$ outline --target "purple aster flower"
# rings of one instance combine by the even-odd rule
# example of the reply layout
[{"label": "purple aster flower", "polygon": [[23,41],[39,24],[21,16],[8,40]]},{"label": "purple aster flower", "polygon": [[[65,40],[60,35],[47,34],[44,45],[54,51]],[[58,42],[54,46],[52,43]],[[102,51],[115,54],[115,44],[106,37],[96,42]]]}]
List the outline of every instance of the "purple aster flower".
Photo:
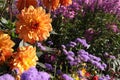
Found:
[{"label": "purple aster flower", "polygon": [[66,58],[67,60],[74,61],[74,58],[73,57],[68,55]]},{"label": "purple aster flower", "polygon": [[62,77],[64,80],[75,80],[73,78],[66,74],[63,74]]},{"label": "purple aster flower", "polygon": [[53,42],[52,41],[48,41],[49,46],[50,45],[53,45]]},{"label": "purple aster flower", "polygon": [[62,72],[61,70],[57,70],[56,72],[59,76],[60,74],[61,76]]},{"label": "purple aster flower", "polygon": [[[49,80],[50,79],[50,75],[46,72],[38,72],[38,76],[39,76],[38,80]],[[34,80],[35,80],[35,79],[34,78]]]},{"label": "purple aster flower", "polygon": [[88,57],[89,53],[82,49],[77,52],[79,56],[80,55],[87,55]]},{"label": "purple aster flower", "polygon": [[37,45],[41,50],[45,51],[46,49],[41,43],[37,43]]},{"label": "purple aster flower", "polygon": [[78,72],[77,70],[77,73],[80,78],[83,77],[82,72],[80,69]]},{"label": "purple aster flower", "polygon": [[91,63],[99,69],[101,70],[105,70],[104,64],[103,66],[100,62],[91,60]]},{"label": "purple aster flower", "polygon": [[112,59],[115,59],[115,56],[110,55],[109,57]]},{"label": "purple aster flower", "polygon": [[65,45],[61,45],[62,49],[65,49],[67,47]]},{"label": "purple aster flower", "polygon": [[63,53],[66,55],[68,55],[68,51],[65,49],[63,49]]},{"label": "purple aster flower", "polygon": [[73,51],[68,51],[68,55],[74,57],[75,55]]},{"label": "purple aster flower", "polygon": [[79,63],[75,61],[71,61],[68,63],[72,66],[74,66],[78,64]]},{"label": "purple aster flower", "polygon": [[71,41],[70,44],[77,46],[75,45],[77,45],[76,42]]},{"label": "purple aster flower", "polygon": [[101,61],[101,58],[95,56],[90,54],[89,56],[92,60],[100,62],[98,61]]},{"label": "purple aster flower", "polygon": [[12,75],[8,74],[5,74],[0,76],[0,80],[15,80],[15,79]]},{"label": "purple aster flower", "polygon": [[36,68],[34,67],[30,68],[30,69],[26,71],[21,74],[21,80],[49,80],[50,76],[48,73],[44,72],[38,72]]},{"label": "purple aster flower", "polygon": [[53,69],[51,64],[45,63],[45,65],[48,70],[52,70]]},{"label": "purple aster flower", "polygon": [[90,59],[88,55],[87,55],[81,54],[83,55],[80,55],[81,60],[85,61],[86,62],[90,60],[88,59]]},{"label": "purple aster flower", "polygon": [[105,68],[107,68],[107,65],[104,63],[102,63],[102,66]]},{"label": "purple aster flower", "polygon": [[106,57],[110,58],[111,59],[115,59],[115,56],[111,55],[106,52],[104,55]]},{"label": "purple aster flower", "polygon": [[84,47],[89,48],[90,45],[88,45],[85,39],[78,38],[77,37],[76,42],[81,43]]},{"label": "purple aster flower", "polygon": [[104,54],[105,57],[108,57],[109,55],[106,51]]},{"label": "purple aster flower", "polygon": [[80,61],[82,60],[78,57],[75,57],[75,60],[74,61],[78,63],[82,62]]},{"label": "purple aster flower", "polygon": [[38,72],[36,68],[34,67],[31,68],[23,73],[22,72],[21,79],[22,80],[39,80],[37,79],[38,75]]}]

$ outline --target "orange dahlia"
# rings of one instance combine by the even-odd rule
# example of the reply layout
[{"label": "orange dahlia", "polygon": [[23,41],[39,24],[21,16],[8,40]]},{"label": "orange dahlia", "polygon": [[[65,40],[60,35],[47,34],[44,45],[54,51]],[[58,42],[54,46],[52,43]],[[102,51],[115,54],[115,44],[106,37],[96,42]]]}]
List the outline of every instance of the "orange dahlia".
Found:
[{"label": "orange dahlia", "polygon": [[71,4],[72,4],[72,0],[42,0],[43,4],[46,8],[54,10],[58,8],[60,5],[67,6]]},{"label": "orange dahlia", "polygon": [[11,56],[13,49],[11,48],[15,45],[13,41],[11,40],[9,35],[4,33],[1,31],[0,32],[0,62],[2,62],[9,58]]},{"label": "orange dahlia", "polygon": [[72,0],[60,0],[61,5],[67,6],[71,4],[72,4]]},{"label": "orange dahlia", "polygon": [[38,1],[36,0],[16,0],[16,6],[19,11],[20,11],[26,7],[27,8],[31,5],[35,7],[38,7]]},{"label": "orange dahlia", "polygon": [[37,41],[42,41],[48,39],[46,38],[50,36],[49,32],[52,31],[52,24],[51,26],[52,19],[50,18],[50,14],[47,14],[43,8],[42,7],[36,8],[35,8],[32,6],[31,5],[28,9],[26,8],[22,10],[21,14],[18,14],[17,19],[18,17],[18,21],[16,23],[16,33],[20,34],[19,35],[19,38],[23,39],[25,42],[28,42],[32,44],[36,42]]},{"label": "orange dahlia", "polygon": [[36,66],[36,62],[38,59],[36,55],[36,48],[34,48],[31,46],[26,46],[24,47],[20,47],[17,52],[13,55],[13,60],[11,60],[10,65],[11,69],[16,69],[16,67],[19,71],[21,73],[26,70],[27,70],[31,67],[32,67]]},{"label": "orange dahlia", "polygon": [[47,9],[50,9],[54,10],[58,8],[59,4],[59,1],[61,0],[42,0],[42,1],[44,5]]}]

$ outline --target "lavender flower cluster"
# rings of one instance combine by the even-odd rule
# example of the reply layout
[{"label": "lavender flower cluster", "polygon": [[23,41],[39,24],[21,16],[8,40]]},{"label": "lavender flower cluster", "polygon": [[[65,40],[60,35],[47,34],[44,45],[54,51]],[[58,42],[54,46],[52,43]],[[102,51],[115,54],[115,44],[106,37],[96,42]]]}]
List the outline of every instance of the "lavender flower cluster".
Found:
[{"label": "lavender flower cluster", "polygon": [[70,6],[66,7],[62,6],[56,10],[51,13],[55,16],[53,17],[58,17],[56,16],[62,14],[63,16],[63,17],[71,19],[73,19],[78,13],[79,12],[85,13],[86,11],[84,10],[88,10],[88,9],[92,11],[95,11],[97,8],[97,10],[101,10],[105,12],[114,14],[119,15],[120,15],[120,0],[73,0],[73,2]]},{"label": "lavender flower cluster", "polygon": [[[88,53],[88,52],[83,49],[77,50],[77,52],[73,52],[72,50],[67,50],[68,46],[67,44],[67,46],[63,45],[62,44],[63,52],[66,56],[66,58],[69,62],[71,66],[74,65],[76,65],[82,62],[90,62],[91,63],[99,69],[101,70],[105,70],[107,66],[105,63],[100,63],[102,62],[101,59],[102,58],[100,58]],[[72,42],[72,40],[69,45],[69,47],[73,47],[71,48],[76,47],[77,49],[77,45],[81,44],[82,45],[85,47],[89,48],[90,45],[88,45],[85,39],[78,38],[74,41],[76,42]]]},{"label": "lavender flower cluster", "polygon": [[85,62],[90,62],[91,63],[99,69],[101,70],[105,70],[107,67],[108,66],[104,63],[101,63],[101,58],[95,56],[90,54],[84,50],[82,49],[77,52],[80,59]]},{"label": "lavender flower cluster", "polygon": [[104,10],[102,11],[115,14],[118,14],[119,16],[120,10],[120,0],[78,0],[80,5],[86,5],[83,7],[91,9],[93,12],[95,9],[95,8],[100,10]]},{"label": "lavender flower cluster", "polygon": [[58,17],[56,16],[62,14],[63,16],[63,17],[67,18],[72,19],[76,16],[74,15],[77,15],[77,11],[80,10],[81,7],[77,1],[73,0],[73,3],[69,6],[67,7],[63,6],[59,6],[61,7],[56,10],[52,12],[53,16],[54,17]]},{"label": "lavender flower cluster", "polygon": [[31,68],[27,71],[26,70],[23,74],[22,72],[21,79],[22,80],[49,80],[50,79],[50,75],[46,72],[40,71],[39,73],[36,68],[33,67]]}]

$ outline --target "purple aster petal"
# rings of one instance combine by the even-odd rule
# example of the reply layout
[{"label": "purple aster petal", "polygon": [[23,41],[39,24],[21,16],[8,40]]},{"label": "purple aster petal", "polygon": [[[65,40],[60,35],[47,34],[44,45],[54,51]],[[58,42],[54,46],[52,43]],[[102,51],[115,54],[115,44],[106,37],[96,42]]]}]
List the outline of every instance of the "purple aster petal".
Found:
[{"label": "purple aster petal", "polygon": [[66,74],[63,74],[62,77],[64,80],[75,80],[73,78]]},{"label": "purple aster petal", "polygon": [[5,75],[0,76],[0,80],[15,80],[15,79],[12,75],[8,74],[3,74]]}]

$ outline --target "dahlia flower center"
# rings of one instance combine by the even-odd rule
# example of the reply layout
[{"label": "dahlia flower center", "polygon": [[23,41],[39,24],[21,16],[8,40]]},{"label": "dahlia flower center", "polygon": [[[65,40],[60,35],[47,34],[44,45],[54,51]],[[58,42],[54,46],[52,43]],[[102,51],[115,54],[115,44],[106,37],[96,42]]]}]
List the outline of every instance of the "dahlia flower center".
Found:
[{"label": "dahlia flower center", "polygon": [[33,23],[31,27],[34,29],[37,29],[39,25],[39,23],[35,23],[34,25]]}]

